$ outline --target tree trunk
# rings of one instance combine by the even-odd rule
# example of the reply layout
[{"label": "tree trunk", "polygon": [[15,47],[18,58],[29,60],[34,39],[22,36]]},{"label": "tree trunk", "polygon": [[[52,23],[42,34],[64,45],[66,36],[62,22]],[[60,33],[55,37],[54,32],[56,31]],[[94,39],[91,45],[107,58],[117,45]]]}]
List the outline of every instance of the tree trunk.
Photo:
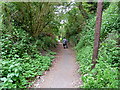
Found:
[{"label": "tree trunk", "polygon": [[92,60],[93,66],[91,67],[92,69],[95,68],[96,63],[97,63],[96,59],[98,59],[98,51],[99,47],[100,33],[101,26],[102,18],[102,12],[103,0],[98,0],[97,9],[97,13],[96,22],[95,33],[94,40],[94,44],[93,55]]}]

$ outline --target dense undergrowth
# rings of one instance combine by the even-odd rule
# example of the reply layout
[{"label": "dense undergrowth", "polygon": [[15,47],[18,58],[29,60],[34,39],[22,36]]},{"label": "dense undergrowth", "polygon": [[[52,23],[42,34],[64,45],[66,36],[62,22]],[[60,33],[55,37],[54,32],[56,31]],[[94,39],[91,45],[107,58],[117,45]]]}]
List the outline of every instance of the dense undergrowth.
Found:
[{"label": "dense undergrowth", "polygon": [[[45,70],[48,70],[51,65],[52,61],[54,58],[53,54],[56,54],[49,50],[51,48],[57,47],[56,46],[57,42],[53,36],[46,35],[47,32],[45,31],[40,34],[41,33],[36,33],[39,34],[36,38],[33,34],[32,36],[29,31],[27,31],[25,27],[27,26],[28,22],[26,22],[23,18],[23,22],[21,26],[21,24],[19,21],[24,17],[20,16],[16,18],[14,16],[14,19],[11,15],[14,13],[15,15],[22,12],[20,12],[16,13],[13,12],[16,12],[15,6],[11,8],[9,7],[15,5],[20,5],[20,4],[20,3],[9,3],[7,4],[2,4],[6,6],[1,7],[4,8],[0,14],[1,15],[0,18],[2,22],[0,22],[1,36],[0,42],[1,46],[1,51],[0,70],[1,77],[0,78],[0,89],[5,88],[25,88],[30,86],[32,81],[34,80],[36,76],[41,75],[42,75]],[[31,7],[37,5],[34,3],[25,3],[26,4],[31,5]],[[42,53],[43,51],[47,51],[47,54],[43,56]],[[8,11],[7,12],[5,8],[7,8]],[[25,11],[21,13],[24,13],[26,13],[26,11]],[[32,29],[30,28],[28,29],[32,31]],[[47,33],[50,33],[50,29],[49,32]],[[24,3],[23,4],[21,4],[22,5],[24,5]],[[41,2],[40,5],[42,5]],[[18,20],[18,21],[15,20],[19,19]],[[25,26],[24,28],[22,27]],[[30,19],[29,17],[28,19]],[[43,23],[45,23],[44,21]]]},{"label": "dense undergrowth", "polygon": [[[56,3],[52,3],[46,2],[47,3],[35,2],[27,2],[29,3],[21,2],[12,2],[10,3],[0,3],[0,29],[1,35],[0,44],[1,44],[0,71],[1,75],[0,80],[0,88],[24,88],[29,87],[34,78],[38,75],[42,75],[45,70],[48,70],[54,57],[53,56],[55,53],[49,51],[46,55],[42,56],[42,51],[47,51],[51,48],[55,48],[57,43],[55,38],[59,31],[60,25],[60,21],[55,13],[55,7]],[[72,3],[73,7],[66,13],[64,17],[66,24],[64,22],[63,25],[64,33],[69,40],[70,43],[76,45],[77,57],[80,67],[80,71],[82,75],[83,88],[118,88],[119,81],[118,78],[118,70],[120,65],[119,52],[119,44],[120,44],[118,40],[120,31],[120,6],[116,3],[106,4],[107,5],[103,14],[100,43],[99,53],[99,57],[96,64],[95,68],[91,71],[92,61],[93,45],[94,37],[94,33],[95,21],[96,17],[92,17],[91,13],[92,13],[91,9],[96,9],[96,3],[87,4],[88,8],[82,10],[78,8],[79,3]],[[89,20],[83,15],[81,13],[86,10],[88,14]]]},{"label": "dense undergrowth", "polygon": [[[2,65],[1,72],[1,86],[4,88],[23,88],[27,87],[30,83],[27,81],[31,81],[31,79],[38,75],[42,75],[44,71],[49,69],[49,67],[51,64],[53,57],[48,54],[47,56],[42,56],[40,51],[43,50],[47,50],[50,45],[54,46],[56,41],[50,39],[52,38],[48,37],[44,37],[41,39],[34,40],[36,39],[28,36],[30,35],[23,30],[17,28],[16,30],[14,27],[15,31],[15,35],[11,35],[6,33],[2,34],[1,39],[1,44],[2,48],[1,51],[1,55],[2,61],[0,63]],[[54,42],[52,43],[51,43],[47,40],[50,40]],[[43,40],[43,39],[47,41],[46,42],[44,41]],[[15,39],[12,39],[13,38]]]},{"label": "dense undergrowth", "polygon": [[94,69],[92,70],[91,71],[92,61],[93,46],[94,36],[95,18],[95,17],[89,20],[88,20],[87,24],[80,34],[80,40],[76,47],[77,55],[77,59],[80,65],[80,70],[82,75],[83,86],[81,87],[86,88],[118,88],[119,82],[119,75],[118,77],[119,72],[120,60],[119,54],[119,50],[120,50],[118,46],[119,45],[118,41],[120,29],[119,27],[120,25],[120,15],[118,5],[118,3],[111,3],[111,5],[103,12],[103,16],[101,32],[101,36],[100,40],[99,57],[97,61],[97,63]]}]

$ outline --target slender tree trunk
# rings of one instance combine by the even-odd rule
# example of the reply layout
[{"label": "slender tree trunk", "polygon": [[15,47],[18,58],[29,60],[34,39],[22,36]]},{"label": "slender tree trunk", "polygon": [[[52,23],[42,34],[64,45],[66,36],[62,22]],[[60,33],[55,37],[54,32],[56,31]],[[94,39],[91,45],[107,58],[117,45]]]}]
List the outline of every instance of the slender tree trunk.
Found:
[{"label": "slender tree trunk", "polygon": [[94,40],[94,44],[93,55],[92,60],[93,66],[91,68],[93,69],[95,66],[97,62],[96,59],[98,59],[98,51],[99,47],[100,33],[101,26],[102,18],[102,12],[103,0],[98,0],[97,9],[97,13],[96,22],[95,33]]}]

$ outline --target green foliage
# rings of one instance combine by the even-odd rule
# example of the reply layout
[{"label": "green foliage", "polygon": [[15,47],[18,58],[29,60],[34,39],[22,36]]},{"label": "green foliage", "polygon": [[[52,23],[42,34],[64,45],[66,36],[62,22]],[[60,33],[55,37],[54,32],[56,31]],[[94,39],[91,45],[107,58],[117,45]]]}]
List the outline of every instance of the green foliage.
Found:
[{"label": "green foliage", "polygon": [[2,11],[4,12],[3,19],[4,19],[3,22],[7,28],[8,26],[9,30],[10,28],[11,23],[14,23],[15,26],[19,26],[20,27],[26,31],[31,34],[31,36],[37,37],[41,34],[45,33],[49,34],[50,33],[54,35],[57,34],[59,26],[59,22],[55,19],[54,7],[55,5],[54,3],[42,2],[44,3],[38,2],[11,2],[9,3],[3,3],[2,7],[3,9]]},{"label": "green foliage", "polygon": [[[82,4],[84,8],[87,12],[88,14],[89,12],[89,16],[92,14],[96,15],[94,14],[96,14],[97,6],[97,2],[82,2]],[[104,2],[103,6],[103,10],[107,9],[110,4],[110,2]]]},{"label": "green foliage", "polygon": [[24,88],[28,86],[29,85],[28,80],[31,80],[29,79],[33,78],[38,75],[42,75],[43,73],[43,71],[48,70],[48,69],[51,64],[51,59],[49,57],[45,56],[41,56],[37,54],[34,55],[34,59],[30,58],[26,53],[26,57],[24,54],[24,58],[14,58],[13,60],[7,59],[3,59],[5,60],[1,62],[2,66],[2,70],[1,71],[2,73],[1,84],[3,88]]},{"label": "green foliage", "polygon": [[80,67],[80,72],[81,70],[82,74],[84,74],[88,73],[91,67],[90,65],[92,61],[91,59],[92,53],[91,54],[92,50],[92,47],[90,46],[85,46],[84,48],[78,49],[76,50],[78,50],[77,53],[77,59],[79,63]]},{"label": "green foliage", "polygon": [[119,49],[120,48],[116,47],[115,48],[116,42],[115,40],[111,40],[109,39],[102,43],[101,44],[99,55],[99,60],[98,58],[96,66],[91,72],[91,65],[92,67],[91,60],[92,62],[91,58],[92,54],[91,55],[92,50],[91,46],[87,46],[81,49],[82,50],[77,53],[79,53],[77,57],[79,57],[76,59],[78,59],[80,63],[80,68],[81,66],[80,71],[81,71],[83,75],[82,78],[83,83],[84,81],[83,88],[118,88],[119,83],[118,76],[119,71],[118,70],[118,66],[120,66],[119,53]]},{"label": "green foliage", "polygon": [[96,64],[96,66],[93,70],[88,73],[83,75],[82,78],[83,83],[84,81],[83,88],[118,88],[119,83],[118,78],[118,68],[117,67],[113,68],[110,66],[112,65],[110,65],[104,61],[100,61],[103,59],[99,58],[98,63],[100,64]]},{"label": "green foliage", "polygon": [[[1,46],[1,54],[0,67],[2,67],[0,71],[1,72],[0,83],[0,88],[25,88],[29,86],[31,81],[38,75],[42,75],[45,70],[48,70],[51,65],[52,59],[54,59],[54,56],[56,53],[47,50],[56,47],[57,42],[54,36],[59,35],[60,20],[60,19],[64,19],[66,23],[60,29],[66,29],[62,31],[68,39],[75,45],[77,44],[76,48],[77,54],[77,59],[80,65],[80,70],[83,76],[82,77],[83,82],[84,82],[82,87],[87,88],[118,88],[119,81],[118,80],[118,67],[120,66],[119,53],[119,48],[117,47],[119,35],[118,32],[120,32],[120,13],[119,15],[120,8],[117,3],[106,4],[105,8],[107,8],[103,13],[103,18],[101,32],[101,42],[99,50],[99,57],[97,61],[96,67],[91,71],[92,54],[94,37],[95,17],[89,20],[85,20],[79,11],[78,7],[73,4],[68,5],[67,3],[63,3],[66,5],[65,7],[67,11],[67,6],[74,5],[70,8],[71,10],[66,12],[64,16],[58,19],[55,13],[55,8],[57,7],[55,3],[43,2],[27,2],[29,3],[21,2],[12,2],[10,3],[0,3],[0,22],[1,38],[0,42]],[[88,5],[85,10],[90,13],[93,13],[95,12],[96,3],[92,3]],[[44,50],[48,51],[47,56],[42,56],[40,52]],[[92,12],[92,6],[95,10]],[[85,7],[84,3],[82,7]]]},{"label": "green foliage", "polygon": [[91,18],[93,19],[87,21],[87,25],[83,28],[82,32],[79,34],[80,40],[77,45],[76,48],[77,48],[81,49],[82,47],[90,45],[91,46],[93,46],[94,36],[94,32],[95,22],[95,18]]},{"label": "green foliage", "polygon": [[[29,37],[29,35],[24,30],[20,29],[18,29],[14,28],[15,31],[14,31],[13,35],[7,34],[2,34],[1,41],[2,48],[1,51],[1,58],[2,58],[1,62],[0,62],[2,66],[1,71],[2,74],[0,75],[2,76],[0,80],[1,80],[1,87],[4,88],[24,88],[28,86],[29,85],[28,81],[38,75],[42,75],[42,74],[44,71],[49,69],[49,66],[51,66],[52,59],[55,57],[51,56],[42,56],[39,54],[38,47],[42,50],[42,46],[40,48],[38,43],[38,42],[40,43],[45,41],[36,40],[35,42],[34,39],[35,38]],[[52,52],[51,52],[52,54],[54,53]],[[32,42],[34,41],[34,43]]]},{"label": "green foliage", "polygon": [[56,55],[56,52],[49,51],[48,54],[49,55]]},{"label": "green foliage", "polygon": [[117,46],[117,38],[119,38],[119,36],[120,36],[116,30],[114,31],[112,31],[112,32],[108,34],[107,39],[106,39],[101,43],[101,47],[99,51],[100,51],[100,58],[103,58],[103,60],[110,64],[112,65],[110,66],[117,67],[115,66],[119,67],[120,65],[120,61],[119,57],[120,51],[119,53],[120,48],[118,47]]},{"label": "green foliage", "polygon": [[120,33],[120,27],[119,29],[120,24],[120,20],[119,13],[118,3],[112,3],[107,10],[106,9],[104,13],[103,11],[103,18],[102,23],[101,36],[101,40],[105,39],[108,33],[110,33],[114,30],[119,31]]},{"label": "green foliage", "polygon": [[119,37],[119,33],[118,33],[120,29],[119,28],[120,21],[118,3],[111,3],[108,9],[106,9],[103,13],[103,18],[101,32],[101,42],[99,50],[99,56],[95,68],[91,70],[92,63],[91,65],[92,59],[93,46],[94,36],[95,18],[95,17],[89,20],[84,28],[80,34],[80,40],[76,47],[77,55],[77,59],[80,65],[80,70],[83,76],[82,75],[83,84],[82,88],[118,88],[119,82],[118,76],[119,72],[118,69],[120,65],[119,52],[119,47],[117,47],[118,42],[117,42]]},{"label": "green foliage", "polygon": [[[2,7],[2,9],[0,13],[0,19],[3,21],[0,21],[1,39],[0,38],[1,49],[1,53],[0,51],[1,57],[0,64],[2,68],[1,67],[0,73],[1,71],[0,83],[0,87],[3,88],[24,88],[29,87],[31,81],[38,75],[42,75],[45,70],[48,70],[51,65],[52,59],[54,58],[53,54],[55,54],[54,52],[50,52],[50,54],[45,56],[42,56],[41,52],[44,50],[46,50],[47,52],[48,49],[56,47],[57,41],[56,43],[55,35],[58,31],[57,30],[59,26],[55,26],[59,24],[57,23],[58,24],[55,23],[53,18],[50,17],[54,16],[53,12],[49,12],[53,9],[50,3],[26,3],[22,2],[18,3],[19,2],[15,2],[11,3],[4,3],[1,5]],[[40,16],[37,14],[40,13]],[[43,22],[38,22],[38,21],[42,21]],[[45,15],[50,14],[47,16]],[[41,8],[41,12],[40,10]]]},{"label": "green foliage", "polygon": [[76,45],[78,42],[77,41],[79,38],[77,34],[79,34],[81,31],[82,26],[83,28],[84,23],[83,23],[85,19],[83,17],[80,12],[78,8],[74,7],[70,10],[70,11],[66,13],[68,17],[68,20],[66,21],[68,21],[65,26],[65,33],[66,31],[65,35],[68,39],[70,41],[75,44],[72,45]]},{"label": "green foliage", "polygon": [[[67,20],[68,19],[66,24],[65,27],[64,26],[66,32],[64,33],[66,33],[65,36],[69,39],[70,43],[71,44],[75,46],[77,46],[75,45],[79,43],[78,42],[81,38],[82,36],[83,38],[83,33],[85,34],[85,35],[84,35],[86,39],[84,39],[88,41],[85,42],[89,42],[93,40],[93,37],[90,36],[91,32],[93,32],[93,28],[91,28],[93,26],[94,28],[95,24],[95,18],[92,17],[95,15],[95,14],[97,6],[97,3],[93,2],[81,2],[83,3],[76,2],[74,6],[71,10],[66,13],[67,17],[68,16]],[[110,3],[109,2],[105,2],[103,6],[103,10],[104,10],[108,7]],[[87,22],[87,26],[89,26],[90,23],[92,25],[90,25],[91,27],[84,27],[86,24]],[[78,6],[79,6],[80,4],[81,8],[80,10]],[[84,17],[82,13],[86,14],[85,15]],[[84,18],[87,16],[89,19]],[[87,36],[87,39],[86,36],[86,35],[90,35],[89,36],[89,37]],[[90,33],[88,34],[86,34],[86,33],[87,30],[87,33]],[[90,19],[91,18],[93,19]],[[92,21],[89,21],[90,20]]]}]

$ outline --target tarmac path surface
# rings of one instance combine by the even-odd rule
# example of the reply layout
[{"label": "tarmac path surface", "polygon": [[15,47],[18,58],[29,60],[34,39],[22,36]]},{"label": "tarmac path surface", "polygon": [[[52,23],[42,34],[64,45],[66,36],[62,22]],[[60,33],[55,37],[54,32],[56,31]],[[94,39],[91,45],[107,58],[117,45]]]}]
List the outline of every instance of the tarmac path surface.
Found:
[{"label": "tarmac path surface", "polygon": [[78,68],[79,68],[76,62],[75,56],[75,52],[69,47],[67,49],[63,49],[62,45],[60,42],[57,49],[57,54],[55,60],[54,59],[53,64],[49,71],[46,71],[44,75],[39,77],[40,78],[36,80],[32,87],[33,88],[79,88],[82,84],[81,77],[79,73],[78,72]]}]

